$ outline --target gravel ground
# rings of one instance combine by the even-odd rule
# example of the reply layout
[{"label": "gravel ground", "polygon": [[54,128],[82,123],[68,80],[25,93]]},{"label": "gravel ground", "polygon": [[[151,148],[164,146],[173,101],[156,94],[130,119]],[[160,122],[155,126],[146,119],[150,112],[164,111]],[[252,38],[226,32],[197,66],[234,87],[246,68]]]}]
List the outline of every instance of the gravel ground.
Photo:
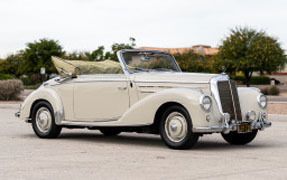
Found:
[{"label": "gravel ground", "polygon": [[259,179],[263,180],[278,179],[287,179],[287,124],[286,119],[287,115],[270,115],[269,117],[273,122],[273,126],[259,133],[255,140],[251,144],[244,146],[231,146],[224,141],[219,134],[207,135],[201,138],[194,149],[182,151],[168,149],[162,142],[159,136],[130,133],[124,133],[117,137],[105,137],[97,131],[64,129],[60,137],[56,139],[40,139],[35,136],[30,125],[23,122],[13,116],[13,114],[17,109],[17,105],[10,104],[0,105],[0,122],[3,124],[0,127],[0,142],[1,146],[0,157],[0,179],[27,179],[31,180],[36,179],[144,179],[243,179]]}]

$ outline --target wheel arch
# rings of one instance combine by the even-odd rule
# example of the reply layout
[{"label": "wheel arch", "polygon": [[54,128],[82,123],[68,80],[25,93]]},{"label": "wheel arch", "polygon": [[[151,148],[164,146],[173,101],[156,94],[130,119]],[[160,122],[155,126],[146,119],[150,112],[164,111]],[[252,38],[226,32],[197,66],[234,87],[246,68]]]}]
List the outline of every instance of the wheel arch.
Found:
[{"label": "wheel arch", "polygon": [[32,111],[35,106],[38,102],[44,101],[50,104],[53,110],[54,115],[56,123],[56,124],[60,124],[61,122],[64,118],[64,109],[61,98],[60,97],[55,89],[49,88],[41,87],[35,91],[28,96],[25,100],[21,106],[20,117],[20,118],[25,120],[29,120],[31,119]]},{"label": "wheel arch", "polygon": [[154,117],[153,129],[154,133],[159,133],[159,126],[161,118],[163,114],[168,107],[175,106],[179,106],[185,109],[188,113],[190,117],[191,118],[190,114],[186,107],[183,105],[179,103],[174,101],[169,101],[171,102],[167,102],[163,104],[158,108]]},{"label": "wheel arch", "polygon": [[50,104],[50,105],[52,108],[54,114],[54,109],[52,105],[48,100],[44,99],[38,99],[34,101],[31,106],[29,114],[29,118],[32,118],[33,108],[34,110],[35,105],[39,103],[40,102],[45,102],[49,104]]}]

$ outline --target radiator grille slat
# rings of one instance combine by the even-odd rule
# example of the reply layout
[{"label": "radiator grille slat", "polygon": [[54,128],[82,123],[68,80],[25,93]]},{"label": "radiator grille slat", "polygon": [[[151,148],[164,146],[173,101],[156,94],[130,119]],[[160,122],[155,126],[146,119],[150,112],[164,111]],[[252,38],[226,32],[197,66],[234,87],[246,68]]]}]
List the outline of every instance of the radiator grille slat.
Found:
[{"label": "radiator grille slat", "polygon": [[217,84],[219,92],[220,102],[221,100],[222,109],[224,113],[228,113],[230,114],[230,118],[233,119],[240,121],[242,120],[240,104],[238,94],[236,85],[235,81],[231,80],[232,81],[219,81]]}]

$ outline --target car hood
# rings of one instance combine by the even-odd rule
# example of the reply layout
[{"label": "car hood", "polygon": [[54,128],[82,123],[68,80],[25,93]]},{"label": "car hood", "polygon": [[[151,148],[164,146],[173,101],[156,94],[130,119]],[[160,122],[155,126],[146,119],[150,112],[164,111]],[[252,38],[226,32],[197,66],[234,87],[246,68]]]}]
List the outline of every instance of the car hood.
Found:
[{"label": "car hood", "polygon": [[221,76],[223,75],[217,74],[197,73],[185,73],[181,72],[177,73],[171,72],[156,72],[152,73],[148,72],[150,73],[140,73],[136,74],[134,78],[135,82],[142,83],[149,83],[147,82],[154,83],[165,83],[184,84],[208,84],[213,77]]}]

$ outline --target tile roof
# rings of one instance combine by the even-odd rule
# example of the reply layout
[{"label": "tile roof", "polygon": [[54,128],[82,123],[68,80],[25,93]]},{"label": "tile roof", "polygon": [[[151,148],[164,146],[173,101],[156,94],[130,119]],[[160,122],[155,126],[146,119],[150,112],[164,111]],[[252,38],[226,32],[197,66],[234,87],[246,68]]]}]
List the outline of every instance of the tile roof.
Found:
[{"label": "tile roof", "polygon": [[213,56],[217,54],[219,50],[218,48],[212,48],[211,46],[203,45],[196,45],[191,47],[177,48],[167,48],[149,47],[140,47],[136,49],[153,50],[155,50],[166,51],[172,54],[180,53],[181,54],[186,52],[192,50],[197,53],[208,56]]}]

